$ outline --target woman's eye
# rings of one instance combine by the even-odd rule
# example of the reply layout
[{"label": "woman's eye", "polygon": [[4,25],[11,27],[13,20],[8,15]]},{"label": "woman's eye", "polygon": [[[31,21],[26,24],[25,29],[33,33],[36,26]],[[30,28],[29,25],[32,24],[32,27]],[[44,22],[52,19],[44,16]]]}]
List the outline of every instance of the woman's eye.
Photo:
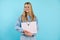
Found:
[{"label": "woman's eye", "polygon": [[29,7],[28,6],[28,8],[29,8]]},{"label": "woman's eye", "polygon": [[24,8],[26,8],[25,6]]},{"label": "woman's eye", "polygon": [[23,7],[26,8],[30,8],[28,7]]}]

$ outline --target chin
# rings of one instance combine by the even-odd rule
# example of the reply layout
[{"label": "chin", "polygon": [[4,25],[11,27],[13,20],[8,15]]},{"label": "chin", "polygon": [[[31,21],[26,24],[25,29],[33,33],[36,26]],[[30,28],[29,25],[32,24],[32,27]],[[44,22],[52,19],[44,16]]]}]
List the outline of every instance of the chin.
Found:
[{"label": "chin", "polygon": [[30,11],[25,11],[28,13]]}]

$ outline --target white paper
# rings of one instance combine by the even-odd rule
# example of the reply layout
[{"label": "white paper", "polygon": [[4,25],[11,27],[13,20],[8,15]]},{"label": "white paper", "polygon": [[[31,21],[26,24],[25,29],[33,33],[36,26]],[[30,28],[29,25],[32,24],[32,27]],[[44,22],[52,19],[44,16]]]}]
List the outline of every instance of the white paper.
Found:
[{"label": "white paper", "polygon": [[[35,21],[31,22],[22,22],[21,25],[24,31],[25,30],[26,30],[32,33],[37,33],[37,25]],[[28,24],[29,24],[29,25],[28,26]]]}]

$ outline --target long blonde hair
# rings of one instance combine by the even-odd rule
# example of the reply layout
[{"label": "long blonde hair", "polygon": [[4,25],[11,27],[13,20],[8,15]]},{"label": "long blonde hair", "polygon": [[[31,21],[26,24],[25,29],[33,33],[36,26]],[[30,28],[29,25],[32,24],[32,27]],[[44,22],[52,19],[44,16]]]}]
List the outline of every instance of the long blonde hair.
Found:
[{"label": "long blonde hair", "polygon": [[[34,12],[33,14],[32,6],[30,2],[27,2],[23,5],[29,4],[31,7],[31,12],[30,10],[31,16],[30,14],[31,20],[32,21],[34,21],[35,17]],[[24,10],[23,13],[21,16],[22,21],[28,21],[27,14]]]}]

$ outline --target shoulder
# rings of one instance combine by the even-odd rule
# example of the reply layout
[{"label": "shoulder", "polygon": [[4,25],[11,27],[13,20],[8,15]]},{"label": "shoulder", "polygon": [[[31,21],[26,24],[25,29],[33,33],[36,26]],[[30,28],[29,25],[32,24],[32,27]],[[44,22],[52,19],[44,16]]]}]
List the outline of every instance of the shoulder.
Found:
[{"label": "shoulder", "polygon": [[37,21],[38,20],[36,16],[35,16],[34,20]]},{"label": "shoulder", "polygon": [[21,21],[21,16],[20,17],[19,15],[18,20]]}]

